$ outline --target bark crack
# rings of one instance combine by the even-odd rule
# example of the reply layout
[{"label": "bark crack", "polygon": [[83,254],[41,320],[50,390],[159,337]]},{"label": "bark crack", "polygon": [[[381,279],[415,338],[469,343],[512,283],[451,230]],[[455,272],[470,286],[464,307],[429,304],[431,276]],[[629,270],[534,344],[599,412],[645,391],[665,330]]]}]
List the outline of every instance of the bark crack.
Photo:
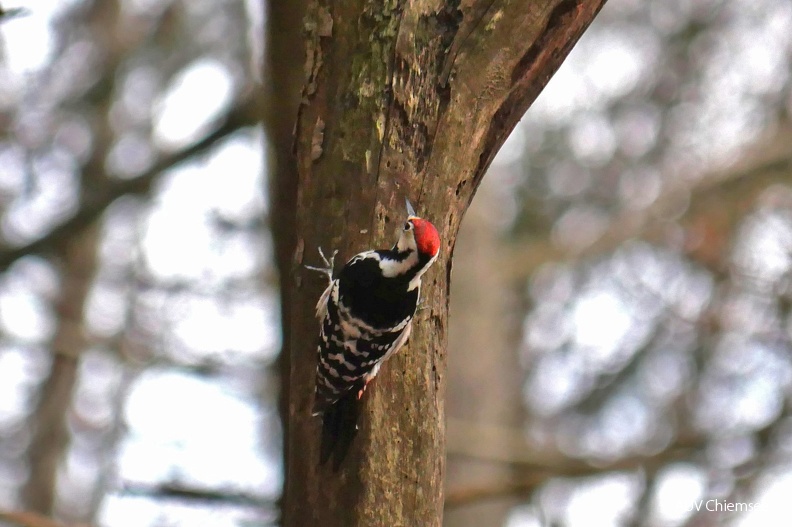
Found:
[{"label": "bark crack", "polygon": [[[389,138],[391,125],[394,97],[394,88],[393,83],[395,75],[396,56],[397,52],[396,46],[394,45],[389,58],[388,78],[386,83],[387,99],[385,122],[383,128],[383,133],[378,155],[376,172],[375,177],[375,188],[379,189],[380,177],[382,170],[383,155]],[[399,3],[399,9],[398,20],[394,39],[394,43],[397,42],[401,31],[404,12],[404,8],[403,3]],[[373,214],[369,230],[372,233],[376,232],[376,223],[379,221],[376,214]]]},{"label": "bark crack", "polygon": [[471,20],[471,26],[467,32],[458,39],[455,38],[448,51],[445,63],[439,78],[441,88],[447,86],[452,70],[460,51],[475,32],[497,1],[498,0],[491,0],[478,14],[474,14]]}]

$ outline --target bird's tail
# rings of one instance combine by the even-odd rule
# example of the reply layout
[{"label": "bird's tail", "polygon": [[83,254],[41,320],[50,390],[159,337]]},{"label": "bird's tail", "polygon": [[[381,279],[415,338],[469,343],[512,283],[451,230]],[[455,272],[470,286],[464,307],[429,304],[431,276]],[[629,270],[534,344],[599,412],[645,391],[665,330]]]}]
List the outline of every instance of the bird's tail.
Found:
[{"label": "bird's tail", "polygon": [[357,423],[359,408],[358,390],[348,390],[335,402],[319,410],[323,420],[322,425],[320,455],[320,465],[324,465],[333,456],[333,470],[337,471],[345,458],[357,433]]}]

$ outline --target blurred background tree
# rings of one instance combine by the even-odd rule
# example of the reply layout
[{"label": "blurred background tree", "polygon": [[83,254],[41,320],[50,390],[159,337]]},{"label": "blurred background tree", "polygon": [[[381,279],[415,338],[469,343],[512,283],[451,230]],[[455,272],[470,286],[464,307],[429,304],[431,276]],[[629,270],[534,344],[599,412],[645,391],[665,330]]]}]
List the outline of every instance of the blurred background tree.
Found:
[{"label": "blurred background tree", "polygon": [[[792,252],[792,4],[783,0],[611,0],[501,150],[470,209],[455,251],[449,351],[447,525],[570,525],[787,525],[786,501],[792,490],[792,341]],[[28,5],[29,15],[0,21],[0,417],[0,523],[34,525],[40,513],[71,525],[276,525],[282,476],[277,355],[281,346],[277,265],[279,189],[268,189],[266,168],[279,154],[289,115],[277,94],[261,97],[268,75],[291,75],[291,82],[302,83],[302,58],[275,62],[279,56],[302,57],[292,44],[275,45],[284,26],[276,8],[250,1],[42,0]],[[696,511],[694,505],[708,499],[760,505],[750,512]]]}]

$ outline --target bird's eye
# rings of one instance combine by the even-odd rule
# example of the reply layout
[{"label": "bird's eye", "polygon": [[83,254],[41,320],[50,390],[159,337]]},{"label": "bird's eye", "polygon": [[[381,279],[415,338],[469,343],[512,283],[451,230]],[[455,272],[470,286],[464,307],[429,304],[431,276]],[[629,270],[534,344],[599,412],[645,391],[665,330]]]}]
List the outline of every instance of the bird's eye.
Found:
[{"label": "bird's eye", "polygon": [[408,222],[406,222],[404,226],[404,230],[407,231],[411,229],[412,227],[412,223]]}]

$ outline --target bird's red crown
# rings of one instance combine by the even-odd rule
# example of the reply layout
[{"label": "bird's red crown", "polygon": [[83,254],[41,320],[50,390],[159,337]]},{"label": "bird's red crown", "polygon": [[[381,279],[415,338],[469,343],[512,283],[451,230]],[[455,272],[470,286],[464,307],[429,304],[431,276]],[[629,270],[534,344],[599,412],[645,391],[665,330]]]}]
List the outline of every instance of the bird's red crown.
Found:
[{"label": "bird's red crown", "polygon": [[416,217],[408,218],[414,226],[416,244],[420,253],[427,254],[432,258],[438,253],[440,246],[440,240],[438,232],[435,227],[430,221]]}]

